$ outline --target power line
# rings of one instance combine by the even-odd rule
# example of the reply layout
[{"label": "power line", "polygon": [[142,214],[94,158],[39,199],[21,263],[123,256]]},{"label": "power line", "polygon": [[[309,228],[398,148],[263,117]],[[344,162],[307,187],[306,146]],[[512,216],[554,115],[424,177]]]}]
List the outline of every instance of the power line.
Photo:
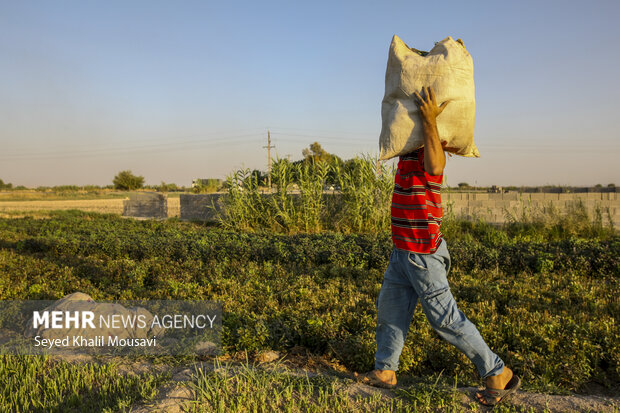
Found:
[{"label": "power line", "polygon": [[[112,148],[76,149],[65,151],[52,151],[33,153],[32,152],[11,154],[4,154],[0,159],[5,160],[30,160],[63,159],[84,156],[111,155],[133,151],[152,152],[186,149],[207,146],[219,146],[223,144],[232,144],[236,139],[258,136],[257,134],[243,134],[237,135],[227,136],[209,140],[202,139],[176,142],[152,143]],[[316,139],[338,140],[338,143],[345,141],[353,142],[358,140],[352,138],[329,136],[322,136],[302,134],[278,134],[282,136],[291,136],[294,138],[284,140],[285,142],[298,143],[307,143],[306,139],[298,139],[301,137],[310,137]],[[249,140],[244,140],[244,142],[249,142]]]},{"label": "power line", "polygon": [[372,136],[376,136],[379,134],[367,132],[339,131],[341,132],[335,131],[317,130],[301,128],[280,127],[276,127],[275,129],[284,130],[289,130],[306,132],[311,133],[324,133],[346,135],[354,135],[358,136],[363,135]]},{"label": "power line", "polygon": [[[3,153],[0,160],[7,161],[58,159],[124,154],[128,152],[154,153],[175,151],[206,147],[215,147],[233,145],[243,143],[251,143],[255,137],[258,144],[261,136],[257,133],[252,133],[222,136],[222,134],[211,133],[202,135],[185,135],[189,136],[202,136],[201,139],[186,140],[174,142],[157,140],[141,144],[127,146],[74,149],[63,151],[28,152],[9,154]],[[271,133],[276,137],[275,142],[294,144],[300,143],[308,144],[310,140],[320,141],[332,146],[350,145],[355,142],[361,146],[371,145],[368,140],[349,136],[335,136],[339,133],[371,136],[369,133],[343,132],[336,132],[332,133],[325,131],[328,135],[312,134],[310,129],[292,128],[277,128],[283,130],[295,130],[310,133],[292,133],[268,130],[268,146],[271,146]],[[580,146],[571,146],[548,143],[501,143],[496,141],[488,144],[478,142],[478,146],[482,151],[486,149],[493,150],[510,150],[515,149],[527,153],[532,151],[552,149],[553,152],[564,153],[576,151],[583,152],[592,152],[592,148],[584,148]],[[606,145],[607,149],[614,150],[620,150],[617,146]],[[268,147],[268,161],[270,166],[271,155]]]},{"label": "power line", "polygon": [[[243,136],[252,136],[261,134],[263,129],[261,128],[255,128],[253,129],[239,130],[238,133],[230,134],[219,132],[213,132],[197,134],[169,136],[164,138],[152,139],[143,139],[137,140],[133,139],[132,142],[141,146],[166,145],[190,142],[201,142],[208,138],[213,137],[217,139],[225,139]],[[88,150],[103,150],[112,149],[107,147],[100,148],[94,147],[96,143],[93,145],[89,145]],[[104,146],[109,146],[112,142],[106,142]],[[197,139],[188,140],[184,138],[201,138]]]},{"label": "power line", "polygon": [[[60,152],[26,153],[0,157],[3,160],[39,160],[88,156],[111,155],[138,151],[144,153],[150,152],[173,151],[213,146],[218,146],[232,144],[247,143],[253,141],[247,137],[251,137],[260,138],[259,134],[250,134],[229,137],[224,137],[212,140],[200,140],[184,142],[173,142],[162,144],[142,145],[112,148],[106,149],[106,148],[91,150],[86,149]],[[260,142],[257,138],[256,143]]]},{"label": "power line", "polygon": [[[353,137],[331,136],[308,134],[283,133],[278,132],[274,132],[274,135],[293,137],[302,137],[311,138],[316,140],[320,139],[325,140],[335,140],[340,141],[359,142],[360,139]],[[377,137],[378,139],[378,134]]]}]

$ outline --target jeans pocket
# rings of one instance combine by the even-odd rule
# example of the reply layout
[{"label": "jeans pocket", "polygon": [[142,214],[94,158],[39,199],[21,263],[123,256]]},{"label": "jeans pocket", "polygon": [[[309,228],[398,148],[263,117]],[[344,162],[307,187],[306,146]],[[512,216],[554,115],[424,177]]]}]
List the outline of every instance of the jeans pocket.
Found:
[{"label": "jeans pocket", "polygon": [[410,252],[408,254],[408,261],[417,268],[424,271],[429,271],[426,267],[426,263],[420,258],[418,254]]},{"label": "jeans pocket", "polygon": [[430,291],[425,292],[423,299],[426,305],[426,314],[430,323],[433,328],[443,328],[448,326],[454,322],[461,319],[460,313],[453,296],[448,286],[440,286],[439,288],[435,288]]}]

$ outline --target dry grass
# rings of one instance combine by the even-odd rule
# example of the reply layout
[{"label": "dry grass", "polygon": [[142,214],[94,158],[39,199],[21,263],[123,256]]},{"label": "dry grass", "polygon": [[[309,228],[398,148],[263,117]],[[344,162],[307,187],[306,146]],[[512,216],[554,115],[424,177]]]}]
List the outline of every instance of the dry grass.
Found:
[{"label": "dry grass", "polygon": [[[123,199],[89,199],[85,200],[55,200],[43,201],[39,200],[35,201],[0,201],[0,217],[20,217],[22,212],[31,215],[36,212],[39,215],[46,216],[45,211],[77,209],[90,212],[122,214],[123,210]],[[180,201],[178,197],[168,199],[168,217],[178,217],[180,213]]]},{"label": "dry grass", "polygon": [[122,199],[126,197],[129,192],[112,190],[106,189],[94,191],[86,191],[82,190],[76,191],[48,191],[26,190],[0,191],[0,202],[9,201],[38,201],[65,200],[83,200],[106,199]]}]

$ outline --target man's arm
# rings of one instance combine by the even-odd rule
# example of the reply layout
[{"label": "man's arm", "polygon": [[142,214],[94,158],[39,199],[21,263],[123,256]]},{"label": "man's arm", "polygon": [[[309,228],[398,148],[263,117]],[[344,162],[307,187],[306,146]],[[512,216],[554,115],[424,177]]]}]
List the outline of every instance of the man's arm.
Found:
[{"label": "man's arm", "polygon": [[437,126],[436,119],[442,112],[450,101],[447,101],[438,106],[436,102],[434,93],[431,87],[425,87],[423,90],[425,95],[423,99],[416,91],[415,95],[418,100],[418,105],[421,113],[425,152],[424,159],[424,169],[430,175],[442,175],[446,161],[444,151],[445,143],[440,142]]}]

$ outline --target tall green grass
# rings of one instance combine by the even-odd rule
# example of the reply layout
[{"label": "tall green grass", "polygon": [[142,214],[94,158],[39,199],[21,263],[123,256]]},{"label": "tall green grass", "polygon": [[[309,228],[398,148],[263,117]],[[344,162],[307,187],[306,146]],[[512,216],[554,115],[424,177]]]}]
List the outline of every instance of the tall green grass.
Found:
[{"label": "tall green grass", "polygon": [[[441,372],[429,376],[422,380],[401,379],[398,389],[387,394],[382,391],[377,390],[370,394],[365,391],[360,391],[351,379],[325,375],[296,374],[278,363],[268,370],[256,364],[251,364],[246,361],[237,367],[228,363],[222,364],[216,361],[213,369],[195,368],[194,380],[189,384],[195,395],[193,401],[189,403],[189,411],[194,412],[232,413],[243,412],[312,412],[319,413],[328,412],[341,413],[358,412],[379,413],[460,412],[481,411],[477,402],[471,401],[457,388],[458,380],[451,381],[443,378]],[[493,411],[505,413],[518,413],[551,412],[547,409],[539,410],[514,405],[507,401]]]},{"label": "tall green grass", "polygon": [[198,368],[195,372],[195,381],[192,385],[196,398],[189,410],[195,412],[233,413],[240,412],[338,412],[343,413],[354,412],[411,412],[420,411],[409,405],[406,399],[391,399],[383,400],[378,394],[365,398],[351,395],[346,387],[351,382],[324,375],[311,377],[307,375],[297,376],[284,369],[264,370],[255,365],[250,365],[247,361],[236,369],[229,364],[222,365],[217,362],[214,370],[208,371]]},{"label": "tall green grass", "polygon": [[102,412],[125,411],[138,402],[152,399],[157,394],[157,386],[167,379],[165,375],[119,376],[115,366],[108,364],[75,364],[53,359],[47,356],[21,356],[1,355],[0,360],[0,412],[72,412],[95,411]]},{"label": "tall green grass", "polygon": [[[371,157],[367,155],[356,159],[346,168],[341,165],[324,161],[293,164],[285,159],[279,159],[273,164],[272,173],[273,191],[266,194],[259,187],[257,178],[251,174],[249,169],[238,170],[228,176],[226,182],[228,192],[224,199],[224,208],[220,211],[219,220],[224,228],[239,230],[265,230],[283,233],[294,233],[299,232],[316,233],[327,230],[343,232],[367,232],[371,233],[389,229],[390,217],[390,202],[394,181],[395,169],[382,164],[377,165]],[[331,173],[336,176],[339,196],[326,192],[328,177]]]}]

